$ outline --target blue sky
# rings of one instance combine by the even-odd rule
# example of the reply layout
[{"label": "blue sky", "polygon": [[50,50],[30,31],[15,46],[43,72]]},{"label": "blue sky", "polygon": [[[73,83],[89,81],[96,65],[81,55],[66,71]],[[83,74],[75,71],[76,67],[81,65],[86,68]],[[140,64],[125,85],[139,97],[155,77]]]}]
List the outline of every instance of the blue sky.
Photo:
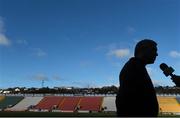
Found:
[{"label": "blue sky", "polygon": [[155,85],[170,86],[174,86],[170,79],[165,77],[159,68],[159,64],[164,62],[171,66],[175,69],[175,73],[180,75],[180,1],[178,0],[0,0],[0,88],[17,87],[41,87],[41,80],[45,81],[44,86],[52,87],[56,86],[95,87],[100,87],[110,85],[119,85],[119,72],[125,63],[133,54],[135,44],[140,40],[146,38],[150,38],[154,40],[158,43],[158,56],[155,64],[146,66],[154,84]]}]

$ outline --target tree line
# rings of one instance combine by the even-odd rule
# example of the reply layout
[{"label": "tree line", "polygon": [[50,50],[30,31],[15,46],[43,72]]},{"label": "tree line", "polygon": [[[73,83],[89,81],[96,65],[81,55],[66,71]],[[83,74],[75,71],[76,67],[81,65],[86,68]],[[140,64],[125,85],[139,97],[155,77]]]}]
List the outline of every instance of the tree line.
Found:
[{"label": "tree line", "polygon": [[[111,86],[105,86],[100,88],[96,87],[92,88],[94,87],[85,88],[69,87],[65,88],[67,87],[60,87],[48,88],[50,87],[36,88],[35,87],[29,88],[22,87],[20,88],[21,87],[17,87],[5,89],[4,88],[4,92],[6,89],[6,91],[10,91],[10,93],[15,93],[28,94],[32,94],[30,93],[35,94],[36,92],[36,94],[40,93],[39,94],[47,93],[58,94],[116,94],[119,88],[113,85]],[[159,87],[155,87],[156,93],[159,94],[180,94],[180,87],[176,87],[162,86],[157,86]],[[1,91],[3,91],[2,89]]]}]

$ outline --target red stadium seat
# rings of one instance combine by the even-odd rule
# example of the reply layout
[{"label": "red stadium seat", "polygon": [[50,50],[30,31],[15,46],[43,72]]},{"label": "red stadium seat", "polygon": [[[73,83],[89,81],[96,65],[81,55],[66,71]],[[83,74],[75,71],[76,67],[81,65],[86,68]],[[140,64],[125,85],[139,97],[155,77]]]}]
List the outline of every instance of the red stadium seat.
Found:
[{"label": "red stadium seat", "polygon": [[63,101],[64,97],[54,96],[48,96],[46,97],[45,97],[39,102],[40,103],[35,106],[35,109],[48,110],[52,110],[54,106],[57,106]]},{"label": "red stadium seat", "polygon": [[101,110],[102,103],[103,97],[82,97],[79,105],[80,107],[80,111],[96,111],[97,112]]},{"label": "red stadium seat", "polygon": [[63,112],[74,112],[75,111],[78,104],[80,100],[80,97],[65,97],[65,98],[62,104],[60,105],[59,105],[58,109],[59,109]]}]

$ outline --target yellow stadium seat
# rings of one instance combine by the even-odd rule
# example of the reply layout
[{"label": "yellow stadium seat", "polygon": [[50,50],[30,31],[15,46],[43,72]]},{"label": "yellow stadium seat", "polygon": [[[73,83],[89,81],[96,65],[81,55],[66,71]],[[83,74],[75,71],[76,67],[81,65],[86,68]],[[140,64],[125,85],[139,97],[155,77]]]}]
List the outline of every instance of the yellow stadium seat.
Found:
[{"label": "yellow stadium seat", "polygon": [[0,101],[2,101],[5,97],[6,96],[0,96]]},{"label": "yellow stadium seat", "polygon": [[158,96],[158,100],[159,104],[160,112],[171,113],[180,113],[180,105],[176,99],[175,97],[170,97]]}]

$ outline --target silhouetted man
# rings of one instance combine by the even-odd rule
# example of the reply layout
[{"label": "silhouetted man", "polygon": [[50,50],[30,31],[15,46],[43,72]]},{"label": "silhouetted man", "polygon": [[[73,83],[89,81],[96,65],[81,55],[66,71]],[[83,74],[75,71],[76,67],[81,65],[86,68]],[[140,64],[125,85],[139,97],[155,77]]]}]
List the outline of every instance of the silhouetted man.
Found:
[{"label": "silhouetted man", "polygon": [[171,78],[177,87],[180,87],[180,76],[175,75]]},{"label": "silhouetted man", "polygon": [[138,42],[135,48],[134,57],[130,58],[130,59],[124,66],[120,73],[119,77],[120,85],[118,93],[116,97],[117,116],[127,117],[131,116],[136,117],[144,116],[142,117],[156,117],[158,114],[159,107],[154,87],[151,80],[145,67],[148,64],[153,64],[156,58],[157,55],[158,57],[157,50],[157,43],[152,40],[147,39],[141,40],[143,41]]}]

